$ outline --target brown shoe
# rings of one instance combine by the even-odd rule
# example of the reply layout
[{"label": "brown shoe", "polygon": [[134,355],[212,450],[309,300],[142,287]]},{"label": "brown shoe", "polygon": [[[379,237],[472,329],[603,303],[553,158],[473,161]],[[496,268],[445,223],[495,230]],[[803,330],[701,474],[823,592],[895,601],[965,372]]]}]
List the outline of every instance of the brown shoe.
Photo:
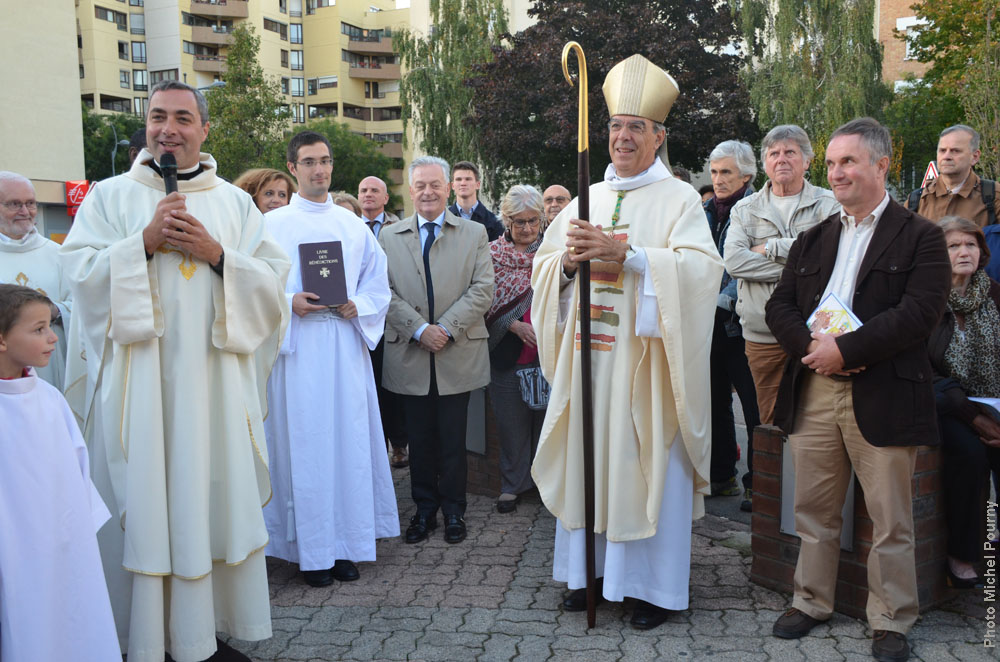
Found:
[{"label": "brown shoe", "polygon": [[390,463],[390,466],[394,468],[404,468],[409,465],[407,451],[405,447],[393,447]]},{"label": "brown shoe", "polygon": [[883,630],[876,630],[873,632],[872,651],[873,657],[881,662],[904,662],[909,659],[910,652],[910,648],[905,635],[899,632]]},{"label": "brown shoe", "polygon": [[795,639],[803,637],[807,634],[816,626],[824,622],[808,615],[796,608],[791,608],[778,618],[774,624],[772,630],[773,635],[781,638],[790,639]]}]

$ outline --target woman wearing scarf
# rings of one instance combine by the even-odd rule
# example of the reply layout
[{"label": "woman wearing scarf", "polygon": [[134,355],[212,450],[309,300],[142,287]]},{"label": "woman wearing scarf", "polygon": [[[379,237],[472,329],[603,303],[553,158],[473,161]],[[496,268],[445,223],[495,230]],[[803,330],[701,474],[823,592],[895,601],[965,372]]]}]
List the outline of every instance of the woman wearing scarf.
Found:
[{"label": "woman wearing scarf", "polygon": [[532,262],[543,235],[546,217],[541,194],[535,187],[515,184],[507,193],[500,206],[501,219],[505,228],[504,234],[489,244],[495,275],[495,291],[493,303],[486,316],[491,364],[490,398],[496,419],[500,442],[501,494],[497,502],[497,512],[504,513],[515,512],[520,494],[534,487],[529,471],[546,411],[531,409],[522,397],[519,371],[538,366],[538,356],[535,333],[530,323]]},{"label": "woman wearing scarf", "polygon": [[1000,468],[1000,426],[995,417],[1000,413],[970,400],[975,397],[1000,398],[1000,284],[989,278],[983,268],[991,257],[982,230],[970,220],[948,215],[938,223],[944,231],[952,267],[952,288],[945,313],[928,342],[930,358],[935,371],[935,388],[943,457],[942,471],[948,536],[948,583],[955,588],[972,588],[983,584],[974,565],[982,560],[983,542],[980,535],[989,470]]}]

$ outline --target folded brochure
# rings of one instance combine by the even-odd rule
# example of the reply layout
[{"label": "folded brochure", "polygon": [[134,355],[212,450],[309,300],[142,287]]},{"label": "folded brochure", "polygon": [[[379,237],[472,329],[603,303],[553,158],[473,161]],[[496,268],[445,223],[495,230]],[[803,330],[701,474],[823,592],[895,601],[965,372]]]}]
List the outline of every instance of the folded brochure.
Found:
[{"label": "folded brochure", "polygon": [[834,292],[829,292],[821,301],[819,305],[807,320],[807,326],[813,332],[829,334],[836,333],[840,334],[854,331],[861,327],[862,323]]}]

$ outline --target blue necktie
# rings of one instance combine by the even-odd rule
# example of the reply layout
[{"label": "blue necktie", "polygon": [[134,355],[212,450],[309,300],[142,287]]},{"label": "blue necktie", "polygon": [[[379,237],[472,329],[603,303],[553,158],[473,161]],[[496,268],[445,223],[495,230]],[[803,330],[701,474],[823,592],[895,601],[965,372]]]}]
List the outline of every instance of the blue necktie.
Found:
[{"label": "blue necktie", "polygon": [[423,247],[423,260],[425,272],[425,278],[428,302],[428,321],[433,324],[434,322],[434,297],[429,256],[430,250],[435,238],[436,225],[432,222],[428,222],[423,225],[426,230],[426,237]]}]

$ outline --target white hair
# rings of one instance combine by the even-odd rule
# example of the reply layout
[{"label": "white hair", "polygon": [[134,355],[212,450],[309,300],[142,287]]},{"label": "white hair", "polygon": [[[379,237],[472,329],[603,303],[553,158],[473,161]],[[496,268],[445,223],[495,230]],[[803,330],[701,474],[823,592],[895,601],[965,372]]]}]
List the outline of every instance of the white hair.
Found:
[{"label": "white hair", "polygon": [[425,166],[436,165],[442,168],[445,181],[450,181],[450,167],[447,161],[439,157],[433,156],[423,156],[415,159],[411,162],[408,171],[409,178],[412,180],[416,168]]},{"label": "white hair", "polygon": [[0,171],[0,186],[8,182],[14,182],[28,185],[34,191],[33,183],[27,178],[17,173],[10,171]]},{"label": "white hair", "polygon": [[727,140],[717,145],[712,151],[709,157],[709,161],[712,162],[729,157],[733,158],[740,172],[741,176],[750,176],[751,180],[755,177],[757,172],[756,159],[750,145],[746,142],[735,140]]}]

